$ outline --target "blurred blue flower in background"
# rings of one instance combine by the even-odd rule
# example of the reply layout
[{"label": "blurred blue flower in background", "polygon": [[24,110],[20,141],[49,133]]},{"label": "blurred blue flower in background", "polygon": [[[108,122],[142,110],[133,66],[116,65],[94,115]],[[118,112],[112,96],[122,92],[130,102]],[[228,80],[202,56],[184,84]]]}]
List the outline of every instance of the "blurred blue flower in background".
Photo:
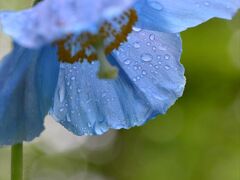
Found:
[{"label": "blurred blue flower in background", "polygon": [[56,120],[73,133],[79,135],[99,135],[105,133],[110,128],[119,129],[142,125],[148,120],[153,118],[159,114],[164,114],[168,109],[182,94],[185,86],[184,67],[179,63],[182,49],[179,33],[189,27],[195,26],[213,17],[230,19],[240,6],[240,0],[219,1],[191,0],[180,1],[166,0],[100,0],[96,1],[83,0],[79,1],[69,0],[44,0],[32,8],[17,12],[10,12],[6,11],[0,13],[0,23],[4,32],[13,38],[13,51],[4,58],[0,65],[0,145],[8,145],[24,141],[29,141],[38,136],[43,131],[43,120],[46,114],[50,113]]}]

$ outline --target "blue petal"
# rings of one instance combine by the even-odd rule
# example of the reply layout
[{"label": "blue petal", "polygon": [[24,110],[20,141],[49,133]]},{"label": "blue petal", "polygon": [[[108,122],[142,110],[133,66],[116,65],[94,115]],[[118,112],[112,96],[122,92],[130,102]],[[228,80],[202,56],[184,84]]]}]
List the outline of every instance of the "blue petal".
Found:
[{"label": "blue petal", "polygon": [[137,0],[124,0],[120,1],[112,0],[100,0],[96,1],[84,0],[46,0],[33,7],[33,8],[17,12],[0,12],[0,27],[2,23],[3,31],[12,37],[17,42],[23,46],[32,48],[33,47],[38,47],[47,43],[50,43],[58,39],[60,39],[70,34],[80,33],[84,31],[96,32],[101,24],[106,20],[118,15],[130,7]]},{"label": "blue petal", "polygon": [[233,16],[240,7],[240,0],[177,0],[179,1],[173,0],[138,0],[135,7],[137,9],[139,16],[138,27],[159,31],[168,32],[174,32],[172,33],[180,32],[190,27],[192,27],[202,23],[214,17],[229,19]]},{"label": "blue petal", "polygon": [[57,62],[56,51],[55,47],[48,46],[38,50],[34,50],[26,49],[16,44],[15,43],[13,51],[0,62],[0,85],[1,83],[0,92],[0,145],[8,145],[24,141],[29,141],[38,136],[43,129],[43,120],[48,111],[50,106],[51,106],[57,82],[59,67],[59,63]]},{"label": "blue petal", "polygon": [[146,31],[133,32],[129,37],[129,41],[121,46],[120,49],[109,56],[109,60],[119,68],[120,72],[118,79],[114,80],[101,80],[95,77],[100,63],[96,62],[89,64],[85,62],[81,64],[77,63],[73,65],[65,64],[61,64],[59,79],[54,101],[54,105],[50,113],[55,119],[72,132],[78,135],[99,135],[109,130],[109,128],[119,129],[142,125],[148,120],[159,114],[164,114],[167,110],[182,94],[185,84],[184,69],[180,63],[181,47],[181,41],[178,34],[163,33],[144,30]]}]

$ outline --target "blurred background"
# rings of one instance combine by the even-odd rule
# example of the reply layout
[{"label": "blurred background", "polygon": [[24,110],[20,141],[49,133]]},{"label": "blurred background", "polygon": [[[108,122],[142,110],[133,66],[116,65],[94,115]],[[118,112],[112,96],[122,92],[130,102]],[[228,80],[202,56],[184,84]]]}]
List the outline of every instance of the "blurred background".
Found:
[{"label": "blurred background", "polygon": [[[100,137],[76,137],[69,133],[50,118],[46,118],[46,130],[41,137],[30,143],[25,144],[24,155],[24,174],[26,180],[63,180],[67,179],[74,180],[145,180],[149,179],[170,180],[240,180],[240,13],[231,21],[227,21],[216,19],[182,33],[184,53],[181,60],[186,69],[187,84],[184,96],[170,109],[166,115],[159,117],[143,126],[128,130],[112,131]],[[10,178],[10,147],[1,147],[0,152],[0,180],[6,180]],[[21,9],[30,6],[31,0],[0,0],[0,9]],[[4,38],[1,37],[0,42],[2,53],[7,50],[7,46],[1,42]]]}]

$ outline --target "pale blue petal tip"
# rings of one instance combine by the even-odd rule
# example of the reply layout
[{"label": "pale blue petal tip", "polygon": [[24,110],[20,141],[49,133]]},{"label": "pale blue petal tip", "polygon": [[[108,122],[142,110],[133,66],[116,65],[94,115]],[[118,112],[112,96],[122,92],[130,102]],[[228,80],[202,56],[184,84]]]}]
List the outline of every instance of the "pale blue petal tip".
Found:
[{"label": "pale blue petal tip", "polygon": [[168,109],[182,94],[185,86],[184,67],[180,64],[181,48],[181,41],[178,34],[171,34],[137,29],[129,37],[128,43],[124,44],[109,57],[110,62],[119,68],[119,76],[117,80],[99,80],[96,75],[98,70],[98,62],[90,64],[85,62],[81,64],[77,63],[73,65],[65,64],[61,64],[58,84],[55,95],[54,104],[50,113],[55,119],[72,132],[78,135],[99,135],[104,133],[111,128],[114,129],[129,128],[142,125],[147,121],[160,114],[164,114]]},{"label": "pale blue petal tip", "polygon": [[44,128],[43,123],[44,118],[48,111],[52,103],[52,98],[54,94],[56,85],[59,68],[59,63],[57,62],[56,49],[50,46],[44,47],[38,50],[34,50],[26,49],[16,44],[15,44],[12,52],[3,59],[0,63],[0,82],[1,86],[0,91],[0,145],[9,145],[31,140],[38,136]]},{"label": "pale blue petal tip", "polygon": [[172,33],[180,32],[190,27],[193,27],[202,23],[214,17],[222,18],[227,19],[231,19],[240,7],[240,0],[181,0],[177,1],[173,0],[140,0],[134,5],[137,11],[139,16],[139,20],[137,26],[144,28],[158,31],[169,32],[174,32]]}]

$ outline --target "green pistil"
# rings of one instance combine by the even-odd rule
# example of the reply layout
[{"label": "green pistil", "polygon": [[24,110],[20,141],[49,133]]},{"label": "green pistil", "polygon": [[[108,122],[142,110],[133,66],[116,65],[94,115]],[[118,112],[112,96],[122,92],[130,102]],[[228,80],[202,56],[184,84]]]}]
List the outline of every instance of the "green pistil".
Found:
[{"label": "green pistil", "polygon": [[98,73],[98,77],[101,79],[116,79],[118,76],[118,69],[110,64],[108,61],[104,52],[104,47],[101,45],[97,45],[95,46],[97,55],[100,65]]}]

